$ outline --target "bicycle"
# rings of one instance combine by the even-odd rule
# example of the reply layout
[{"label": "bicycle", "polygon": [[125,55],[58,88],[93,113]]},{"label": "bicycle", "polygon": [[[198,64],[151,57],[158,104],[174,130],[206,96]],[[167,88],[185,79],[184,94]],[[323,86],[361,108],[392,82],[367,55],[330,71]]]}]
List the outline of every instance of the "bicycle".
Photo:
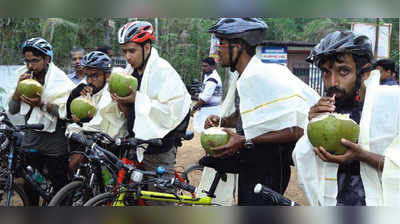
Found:
[{"label": "bicycle", "polygon": [[[118,181],[117,173],[121,175],[118,169],[103,152],[94,147],[89,147],[85,146],[85,152],[76,151],[72,151],[71,154],[80,154],[84,156],[84,161],[77,170],[72,181],[57,192],[49,204],[49,206],[81,206],[89,199],[97,195],[111,190]],[[84,131],[83,133],[87,139],[110,150],[112,152],[120,152],[117,154],[123,154],[122,159],[125,164],[131,164],[135,166],[139,166],[138,164],[127,160],[129,149],[136,146],[137,142],[130,140],[126,140],[118,138],[115,140],[106,134],[101,132],[91,131]],[[141,141],[138,143],[145,143],[151,145],[162,145],[161,140],[154,140],[152,141]],[[82,175],[82,170],[87,170],[87,175]],[[112,177],[106,177],[110,175]]]},{"label": "bicycle", "polygon": [[[43,124],[13,125],[9,120],[5,112],[0,112],[0,205],[3,206],[20,206],[18,205],[27,206],[31,204],[23,188],[20,184],[15,183],[15,178],[21,177],[25,182],[29,183],[42,199],[41,205],[44,206],[51,200],[53,194],[53,190],[51,183],[43,172],[38,171],[25,163],[24,156],[24,150],[21,146],[23,135],[23,130],[31,129],[32,130],[40,130],[44,128]],[[40,181],[33,179],[33,174],[38,175],[35,177],[40,177]],[[33,152],[31,149],[29,152]]]},{"label": "bicycle", "polygon": [[[140,200],[151,200],[169,202],[176,204],[203,205],[218,205],[211,202],[215,196],[214,194],[219,181],[225,176],[225,173],[221,171],[217,171],[216,175],[210,188],[208,191],[203,191],[207,196],[199,198],[192,196],[181,195],[171,192],[165,193],[172,187],[193,193],[196,191],[196,187],[182,182],[175,177],[171,178],[162,176],[166,173],[161,167],[157,172],[151,171],[141,171],[128,164],[124,164],[121,160],[114,155],[88,139],[81,135],[74,133],[70,137],[75,140],[88,147],[95,148],[109,154],[111,159],[116,166],[126,171],[122,183],[117,185],[111,192],[100,194],[91,199],[84,204],[84,206],[97,206],[101,205],[112,206],[122,206],[139,205]],[[155,192],[142,190],[142,187],[149,183],[154,184],[154,186],[161,190],[161,192]],[[143,181],[143,176],[150,176],[155,178],[148,181]]]}]

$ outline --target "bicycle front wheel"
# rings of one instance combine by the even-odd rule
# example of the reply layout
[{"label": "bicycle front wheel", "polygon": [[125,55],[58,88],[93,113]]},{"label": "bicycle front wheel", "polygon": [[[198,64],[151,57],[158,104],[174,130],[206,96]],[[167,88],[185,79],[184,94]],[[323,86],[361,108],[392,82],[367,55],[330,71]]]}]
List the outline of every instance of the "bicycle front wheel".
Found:
[{"label": "bicycle front wheel", "polygon": [[183,173],[182,172],[182,177],[186,182],[187,183],[196,187],[198,187],[199,186],[202,175],[202,174],[204,167],[200,165],[196,164],[197,165],[193,165],[185,169]]},{"label": "bicycle front wheel", "polygon": [[80,181],[74,181],[66,185],[58,191],[54,197],[53,197],[48,206],[81,206],[91,197],[90,194],[90,189],[88,189],[84,182]]},{"label": "bicycle front wheel", "polygon": [[88,207],[94,207],[107,206],[111,206],[114,198],[114,194],[110,192],[105,192],[107,193],[100,194],[88,200],[83,206]]}]

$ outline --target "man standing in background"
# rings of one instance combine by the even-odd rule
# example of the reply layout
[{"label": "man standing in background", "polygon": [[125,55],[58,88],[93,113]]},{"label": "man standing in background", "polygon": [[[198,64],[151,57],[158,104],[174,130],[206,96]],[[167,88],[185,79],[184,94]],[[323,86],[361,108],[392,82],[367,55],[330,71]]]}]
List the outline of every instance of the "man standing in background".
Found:
[{"label": "man standing in background", "polygon": [[85,53],[85,50],[81,48],[73,48],[70,53],[71,57],[71,64],[74,70],[72,71],[74,72],[69,73],[68,76],[74,83],[74,84],[78,84],[84,77],[83,71],[80,65],[80,62],[83,57]]},{"label": "man standing in background", "polygon": [[376,67],[380,72],[381,75],[380,80],[380,84],[383,85],[398,85],[398,81],[397,83],[395,79],[396,73],[395,64],[393,60],[389,59],[381,59],[376,62]]},{"label": "man standing in background", "polygon": [[194,129],[198,132],[203,132],[204,123],[206,119],[209,115],[214,114],[219,115],[219,105],[221,104],[223,92],[221,79],[215,68],[216,64],[214,58],[210,57],[206,57],[202,62],[203,81],[202,88],[202,92],[200,93],[198,102],[194,105],[191,112],[191,116],[194,116]]}]

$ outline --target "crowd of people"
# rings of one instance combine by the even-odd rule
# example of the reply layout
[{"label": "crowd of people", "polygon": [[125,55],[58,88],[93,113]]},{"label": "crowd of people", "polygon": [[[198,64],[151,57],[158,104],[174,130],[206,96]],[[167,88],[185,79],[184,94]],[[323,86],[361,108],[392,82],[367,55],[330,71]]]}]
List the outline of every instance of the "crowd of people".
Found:
[{"label": "crowd of people", "polygon": [[[192,100],[179,74],[166,60],[159,56],[157,49],[153,47],[155,32],[151,23],[144,21],[129,22],[121,27],[117,33],[120,46],[127,63],[125,71],[139,81],[137,90],[130,89],[129,96],[122,97],[110,92],[107,81],[113,69],[113,51],[108,45],[89,52],[77,47],[70,51],[73,72],[67,75],[53,63],[53,46],[43,38],[32,38],[24,41],[21,51],[26,65],[17,70],[18,82],[32,77],[43,85],[42,94],[32,98],[21,95],[15,90],[8,104],[8,113],[24,115],[26,123],[44,123],[44,129],[40,131],[27,131],[23,139],[22,146],[27,149],[34,149],[35,153],[27,154],[27,163],[38,169],[46,166],[56,192],[67,183],[66,173],[77,168],[82,159],[80,155],[69,155],[69,149],[79,147],[78,143],[67,140],[66,133],[94,130],[103,132],[114,138],[127,136],[142,139],[162,139],[162,146],[149,146],[144,150],[138,150],[138,157],[144,165],[144,170],[154,170],[161,165],[173,174],[177,148],[181,144],[178,133],[185,132],[192,115],[194,128],[199,133],[207,128],[221,126],[230,137],[226,145],[213,148],[216,157],[206,155],[200,161],[232,167],[225,169],[238,174],[238,205],[272,205],[272,201],[264,200],[254,193],[254,185],[260,183],[281,194],[287,189],[290,177],[290,166],[294,164],[298,171],[298,179],[311,205],[399,205],[400,170],[400,89],[397,85],[395,63],[389,59],[374,61],[371,42],[366,36],[349,31],[336,31],[328,34],[314,47],[306,60],[320,68],[326,93],[323,97],[294,75],[285,65],[263,63],[256,55],[256,48],[264,39],[269,26],[263,20],[256,18],[220,18],[208,31],[219,40],[218,48],[219,64],[231,70],[231,82],[224,99],[221,79],[217,71],[215,58],[207,57],[201,62],[203,83],[198,101],[192,106]],[[308,122],[317,116],[333,112],[350,114],[352,119],[360,125],[361,131],[358,143],[352,143],[343,138],[341,143],[348,149],[344,155],[332,155],[322,147],[313,147],[308,140],[306,129]],[[81,96],[90,96],[97,109],[95,114],[88,114],[88,119],[81,120],[72,114],[70,108],[72,100]],[[39,196],[26,184],[25,189],[34,205],[39,203]]]}]

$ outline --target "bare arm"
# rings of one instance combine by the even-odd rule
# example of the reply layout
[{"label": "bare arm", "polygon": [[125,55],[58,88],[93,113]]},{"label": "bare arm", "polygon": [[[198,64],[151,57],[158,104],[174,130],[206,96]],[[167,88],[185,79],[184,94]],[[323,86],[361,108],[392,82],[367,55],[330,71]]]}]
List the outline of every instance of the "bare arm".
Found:
[{"label": "bare arm", "polygon": [[19,112],[20,111],[20,107],[21,105],[20,100],[18,100],[14,99],[14,95],[10,100],[8,104],[9,112],[11,114],[15,114]]},{"label": "bare arm", "polygon": [[270,143],[284,143],[296,141],[302,136],[304,131],[302,128],[298,127],[290,127],[292,128],[281,129],[283,130],[269,132],[256,137],[252,139],[253,143],[257,144]]},{"label": "bare arm", "polygon": [[221,126],[229,128],[236,128],[238,120],[239,117],[237,112],[236,112],[231,115],[231,116],[223,118],[221,122]]},{"label": "bare arm", "polygon": [[358,160],[364,162],[378,170],[383,172],[384,164],[384,160],[385,160],[384,156],[366,151],[361,148],[360,145],[356,144],[342,138],[341,143],[349,149],[342,155],[333,155],[328,152],[322,147],[316,148],[315,146],[313,149],[316,154],[325,162],[332,162],[340,164],[346,161],[351,160]]},{"label": "bare arm", "polygon": [[[221,121],[221,127],[230,128],[236,128],[238,120],[238,113],[236,112],[231,115],[232,116],[222,118]],[[210,115],[206,120],[204,126],[205,129],[207,129],[211,127],[218,127],[219,125],[219,121],[220,117],[216,115]]]},{"label": "bare arm", "polygon": [[199,100],[193,107],[191,112],[191,116],[193,116],[196,111],[205,104],[206,104],[206,102],[200,99]]}]

